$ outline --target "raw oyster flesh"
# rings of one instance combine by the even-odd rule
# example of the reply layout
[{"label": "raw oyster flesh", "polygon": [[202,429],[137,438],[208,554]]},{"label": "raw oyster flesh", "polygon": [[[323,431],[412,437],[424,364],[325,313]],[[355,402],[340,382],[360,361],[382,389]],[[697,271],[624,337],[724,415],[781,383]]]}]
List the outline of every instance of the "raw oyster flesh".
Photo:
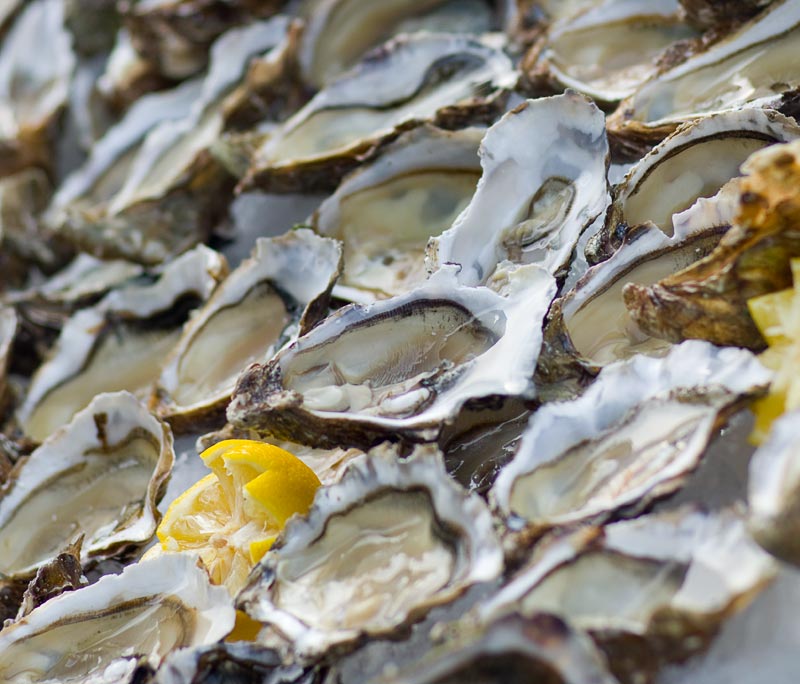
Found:
[{"label": "raw oyster flesh", "polygon": [[[0,683],[25,684],[387,684],[391,682],[591,684],[796,684],[800,595],[800,356],[800,0],[0,0]],[[792,619],[771,618],[776,603]]]}]

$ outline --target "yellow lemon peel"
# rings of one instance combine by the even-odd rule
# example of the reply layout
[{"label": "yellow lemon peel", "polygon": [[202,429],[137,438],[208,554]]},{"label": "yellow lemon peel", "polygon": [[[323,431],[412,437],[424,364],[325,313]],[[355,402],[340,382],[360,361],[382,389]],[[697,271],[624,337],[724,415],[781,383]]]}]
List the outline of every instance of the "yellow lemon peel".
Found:
[{"label": "yellow lemon peel", "polygon": [[176,498],[168,509],[156,533],[164,552],[197,551],[210,574],[213,582],[226,586],[233,596],[242,587],[251,569],[269,549],[288,518],[297,513],[304,514],[309,511],[320,482],[315,473],[298,458],[274,445],[248,440],[226,440],[211,447],[201,454],[203,461],[212,471]]}]

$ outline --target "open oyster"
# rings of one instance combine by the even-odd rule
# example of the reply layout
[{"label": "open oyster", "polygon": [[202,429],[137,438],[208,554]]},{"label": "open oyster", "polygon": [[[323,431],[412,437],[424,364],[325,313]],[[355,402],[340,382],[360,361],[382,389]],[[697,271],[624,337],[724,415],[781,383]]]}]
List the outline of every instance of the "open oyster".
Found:
[{"label": "open oyster", "polygon": [[40,442],[67,421],[99,392],[125,389],[145,397],[160,374],[164,357],[179,338],[181,327],[188,318],[190,311],[208,298],[228,271],[224,257],[204,246],[200,246],[171,262],[155,283],[129,286],[112,292],[93,307],[80,310],[64,326],[51,356],[34,375],[25,400],[18,412],[18,420],[27,435]]},{"label": "open oyster", "polygon": [[462,630],[454,637],[439,645],[427,656],[397,673],[371,680],[369,684],[454,684],[458,682],[546,682],[550,684],[617,684],[617,680],[607,671],[603,657],[584,634],[571,628],[558,617],[541,613],[526,619],[518,615],[504,616],[487,626],[472,631]]},{"label": "open oyster", "polygon": [[590,519],[602,520],[625,507],[640,510],[656,497],[672,493],[697,465],[707,445],[727,413],[746,396],[764,388],[772,376],[747,350],[719,349],[705,343],[683,343],[662,358],[636,356],[627,361],[607,366],[583,395],[573,401],[548,403],[533,414],[513,461],[502,469],[490,494],[511,529],[534,535],[549,527]]},{"label": "open oyster", "polygon": [[141,0],[125,3],[124,22],[136,51],[155,66],[160,74],[172,79],[184,79],[197,73],[205,67],[209,57],[208,52],[213,42],[222,34],[236,26],[267,18],[277,13],[285,2],[281,0]]},{"label": "open oyster", "polygon": [[[48,220],[83,249],[104,256],[123,257],[145,263],[158,263],[206,238],[228,206],[234,181],[225,168],[210,152],[225,127],[225,99],[243,77],[252,56],[273,50],[282,53],[289,25],[289,18],[279,17],[267,23],[258,23],[226,33],[214,45],[210,67],[201,83],[190,82],[167,94],[150,96],[142,112],[131,110],[125,120],[110,131],[98,145],[94,156],[68,180],[56,196]],[[169,107],[174,101],[179,107],[164,118],[164,106]],[[283,73],[275,69],[276,78]]]},{"label": "open oyster", "polygon": [[342,240],[344,252],[344,271],[334,290],[336,296],[363,302],[404,293],[423,281],[427,275],[424,254],[428,240],[448,228],[473,197],[480,175],[478,148],[485,131],[476,127],[449,132],[426,125],[402,135],[385,149],[381,156],[347,176],[333,195],[322,203],[309,222],[319,233]]},{"label": "open oyster", "polygon": [[6,175],[30,166],[52,168],[53,156],[51,133],[57,117],[67,101],[70,80],[75,63],[70,37],[63,25],[64,14],[62,0],[35,0],[26,4],[2,42],[0,49],[0,175]]},{"label": "open oyster", "polygon": [[334,645],[340,647],[366,636],[389,635],[428,612],[432,607],[452,600],[473,584],[495,579],[503,569],[502,552],[493,531],[490,513],[478,496],[466,493],[448,477],[436,447],[421,446],[406,460],[400,461],[394,449],[383,445],[351,463],[340,483],[320,489],[308,517],[291,519],[278,541],[253,573],[238,598],[239,605],[252,617],[268,625],[264,639],[273,639],[302,657],[321,655]]},{"label": "open oyster", "polygon": [[[582,231],[604,212],[609,202],[606,176],[608,148],[602,111],[581,95],[568,94],[537,100],[529,100],[507,114],[487,132],[481,147],[482,177],[472,201],[449,230],[433,240],[430,255],[433,266],[450,263],[460,264],[459,281],[466,285],[485,284],[502,261],[537,264],[556,276],[568,262]],[[530,139],[530,144],[520,146],[519,139]]]},{"label": "open oyster", "polygon": [[677,0],[606,0],[594,3],[583,12],[550,25],[545,41],[540,41],[525,57],[523,65],[526,80],[535,88],[550,87],[568,87],[590,96],[599,102],[612,103],[632,95],[639,86],[659,71],[657,58],[676,41],[696,38],[699,34],[681,19]]},{"label": "open oyster", "polygon": [[709,515],[684,508],[666,514],[646,516],[597,528],[585,528],[547,544],[496,596],[475,610],[481,621],[492,621],[501,615],[518,612],[530,616],[543,612],[557,614],[573,627],[588,630],[608,659],[612,672],[624,682],[652,682],[654,673],[666,662],[679,661],[705,648],[725,619],[743,607],[773,579],[777,569],[775,562],[753,542],[738,511],[727,509]]},{"label": "open oyster", "polygon": [[[257,240],[252,257],[233,271],[204,306],[192,317],[164,365],[156,390],[159,413],[175,425],[191,424],[208,415],[222,412],[235,386],[237,377],[250,363],[266,361],[280,348],[315,325],[326,314],[328,296],[341,267],[341,247],[336,241],[316,236],[310,230],[296,230],[277,238]],[[226,341],[232,334],[235,342]]]},{"label": "open oyster", "polygon": [[[632,96],[623,102],[609,122],[610,132],[623,138],[658,140],[674,130],[678,123],[699,116],[749,105],[775,106],[781,102],[784,94],[800,86],[798,41],[800,37],[800,6],[795,2],[786,0],[773,3],[762,13],[707,49],[646,83]],[[735,82],[731,81],[730,74],[736,74]]]},{"label": "open oyster", "polygon": [[378,3],[364,3],[357,0],[308,0],[303,10],[307,23],[302,42],[299,59],[302,75],[309,84],[317,88],[324,86],[356,63],[371,48],[398,34],[423,30],[481,34],[488,32],[494,26],[493,15],[496,11],[488,0],[391,0]]},{"label": "open oyster", "polygon": [[129,392],[99,395],[65,427],[54,434],[13,471],[0,500],[0,573],[7,578],[29,575],[78,535],[84,535],[80,558],[84,561],[108,557],[128,548],[146,543],[154,535],[158,516],[156,505],[164,491],[174,458],[171,431],[153,416]]},{"label": "open oyster", "polygon": [[752,153],[774,143],[787,142],[800,137],[800,129],[794,120],[770,110],[745,109],[705,117],[683,125],[633,166],[615,192],[615,198],[607,218],[604,234],[599,235],[595,240],[605,242],[605,253],[596,245],[591,258],[598,260],[612,253],[621,232],[645,225],[655,225],[668,235],[675,234],[675,223],[704,222],[707,228],[732,224],[738,201],[724,203],[724,216],[707,212],[710,202],[697,202],[701,198],[712,198],[724,189],[723,194],[738,200],[737,193],[726,188],[730,180],[740,175],[739,169]]},{"label": "open oyster", "polygon": [[739,195],[739,212],[734,226],[707,257],[677,272],[638,286],[627,285],[622,294],[632,319],[646,334],[672,341],[693,338],[706,339],[717,344],[744,346],[759,350],[763,345],[763,339],[747,311],[747,299],[792,286],[790,258],[800,256],[800,201],[796,192],[800,179],[800,139],[787,144],[774,146],[753,154],[742,168],[749,175],[742,180]]},{"label": "open oyster", "polygon": [[767,440],[753,456],[750,465],[748,487],[749,519],[749,530],[758,543],[776,556],[800,566],[800,475],[798,471],[800,442],[800,412],[795,411],[786,414],[775,422]]},{"label": "open oyster", "polygon": [[0,678],[9,684],[28,684],[32,682],[67,684],[98,682],[121,684],[131,682],[140,657],[154,669],[174,649],[212,643],[224,637],[234,625],[235,612],[225,589],[210,585],[206,574],[191,555],[168,554],[158,558],[129,566],[119,575],[104,576],[95,584],[60,596],[47,602],[0,633]]},{"label": "open oyster", "polygon": [[319,190],[333,189],[344,174],[375,154],[382,146],[396,138],[402,132],[428,121],[449,128],[484,122],[496,114],[505,98],[502,89],[512,72],[511,61],[503,52],[474,39],[446,34],[417,34],[396,39],[375,51],[350,71],[330,84],[272,134],[255,150],[248,173],[240,186],[245,189],[257,186],[269,191]]},{"label": "open oyster", "polygon": [[348,446],[367,447],[387,438],[432,442],[465,404],[493,403],[507,396],[534,397],[533,375],[540,346],[542,320],[555,292],[555,279],[538,266],[530,265],[507,270],[496,284],[504,294],[487,289],[459,286],[453,268],[442,269],[411,293],[366,306],[352,305],[341,309],[265,364],[252,366],[241,376],[227,414],[233,425],[264,430],[281,438],[319,446]]}]

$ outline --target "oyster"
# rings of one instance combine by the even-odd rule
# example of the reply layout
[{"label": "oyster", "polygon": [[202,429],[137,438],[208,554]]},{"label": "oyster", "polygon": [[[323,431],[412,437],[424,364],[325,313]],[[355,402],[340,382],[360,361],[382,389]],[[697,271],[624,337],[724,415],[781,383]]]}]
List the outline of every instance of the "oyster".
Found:
[{"label": "oyster", "polygon": [[[565,268],[582,231],[604,212],[609,202],[606,176],[608,149],[602,112],[582,95],[568,94],[526,102],[507,114],[487,132],[481,147],[482,177],[472,201],[449,230],[433,240],[430,250],[432,266],[451,263],[460,264],[459,282],[471,286],[487,282],[499,264],[505,260],[515,263],[535,263],[557,276]],[[531,145],[519,145],[519,139],[531,139]]]},{"label": "oyster", "polygon": [[446,131],[426,125],[402,135],[374,161],[366,164],[345,178],[334,194],[322,203],[308,222],[321,234],[341,239],[344,251],[344,270],[334,290],[338,297],[364,302],[404,293],[423,281],[427,275],[424,254],[429,239],[447,229],[472,198],[480,175],[478,148],[484,133],[482,129],[470,128],[457,131]]},{"label": "oyster", "polygon": [[[800,4],[786,0],[772,3],[764,12],[707,49],[646,83],[632,96],[623,102],[609,121],[609,132],[624,139],[658,140],[674,130],[680,122],[703,115],[748,106],[776,106],[782,101],[784,93],[800,87],[800,60],[797,42],[800,38]],[[735,82],[729,77],[736,73]]]},{"label": "oyster", "polygon": [[0,633],[0,678],[9,684],[27,684],[31,682],[70,684],[97,682],[120,684],[130,682],[139,657],[152,668],[158,667],[164,656],[175,649],[212,643],[224,637],[234,625],[235,613],[225,588],[210,585],[207,576],[191,555],[168,554],[158,558],[129,566],[119,575],[104,576],[95,584],[52,599]]},{"label": "oyster", "polygon": [[[279,349],[314,326],[326,313],[329,294],[341,267],[342,251],[337,241],[319,237],[307,230],[297,230],[273,239],[260,238],[256,243],[252,257],[233,271],[204,306],[192,317],[164,365],[156,390],[159,414],[175,425],[189,425],[207,416],[222,413],[235,386],[237,377],[250,363],[266,361]],[[232,332],[236,342],[223,342]]]},{"label": "oyster", "polygon": [[683,13],[689,22],[703,28],[712,27],[732,21],[749,18],[761,11],[775,0],[678,0],[682,8]]},{"label": "oyster", "polygon": [[14,619],[19,620],[47,601],[67,591],[72,591],[88,584],[80,559],[80,550],[82,542],[81,536],[74,543],[69,545],[59,554],[39,567],[35,576],[28,585],[23,594],[19,610]]},{"label": "oyster", "polygon": [[475,610],[481,621],[490,622],[502,615],[518,612],[529,617],[543,612],[559,615],[571,626],[587,630],[608,658],[610,669],[623,682],[652,682],[656,671],[666,662],[683,660],[706,647],[726,618],[744,607],[776,576],[777,564],[750,539],[739,511],[730,508],[709,515],[684,508],[666,514],[646,516],[597,528],[585,528],[545,545],[499,594]]},{"label": "oyster", "polygon": [[[131,113],[129,127],[112,129],[107,147],[112,154],[124,147],[130,157],[120,165],[118,156],[98,155],[96,166],[91,161],[72,176],[72,188],[67,183],[56,196],[52,222],[66,235],[86,250],[103,256],[122,257],[146,263],[157,263],[190,247],[206,237],[227,208],[235,181],[209,151],[225,127],[225,99],[243,77],[251,57],[273,49],[281,54],[289,24],[288,17],[278,17],[267,23],[258,23],[226,33],[213,45],[210,69],[200,85],[183,85],[173,96],[185,109],[184,114],[160,122],[149,130]],[[125,173],[109,186],[107,178],[98,188],[98,183],[110,170]],[[146,112],[155,119],[163,110],[151,100]],[[131,149],[131,137],[142,143]]]},{"label": "oyster", "polygon": [[51,356],[34,375],[25,400],[18,412],[18,419],[26,434],[39,442],[67,422],[99,392],[126,389],[145,397],[160,374],[163,358],[179,338],[181,328],[191,310],[207,299],[228,271],[224,257],[203,245],[177,258],[166,267],[158,281],[152,284],[132,285],[112,292],[93,307],[79,311],[64,326]]},{"label": "oyster", "polygon": [[800,440],[800,412],[795,411],[786,414],[775,422],[767,440],[753,456],[750,463],[748,487],[749,519],[749,530],[757,542],[772,554],[796,565],[800,565],[800,548],[798,532],[800,521],[800,474],[796,468],[800,461],[797,457]]},{"label": "oyster", "polygon": [[324,447],[339,446],[368,447],[386,438],[432,442],[465,404],[498,403],[508,396],[534,397],[532,377],[540,347],[542,319],[555,292],[554,278],[535,265],[508,270],[498,279],[503,295],[487,289],[458,286],[453,268],[442,269],[417,289],[405,295],[366,306],[354,305],[341,309],[277,355],[268,364],[251,366],[240,378],[227,414],[233,425],[264,430],[280,438]]},{"label": "oyster", "polygon": [[677,0],[606,0],[594,4],[581,13],[551,25],[545,41],[541,41],[525,56],[523,66],[525,79],[535,91],[544,88],[572,88],[604,103],[613,103],[632,95],[640,85],[659,71],[658,57],[677,41],[697,38],[699,33],[682,21]]},{"label": "oyster", "polygon": [[307,23],[300,49],[299,60],[302,76],[315,89],[324,86],[356,63],[371,48],[398,34],[422,30],[482,34],[488,32],[494,24],[492,3],[485,0],[392,0],[379,3],[364,3],[357,0],[312,0],[306,2],[303,10]]},{"label": "oyster", "polygon": [[99,395],[67,425],[48,439],[14,470],[0,501],[0,573],[6,577],[23,577],[32,573],[78,535],[84,535],[80,556],[82,562],[105,558],[149,541],[155,531],[158,517],[156,506],[163,493],[174,459],[172,436],[168,428],[154,417],[128,392]]},{"label": "oyster", "polygon": [[674,492],[697,465],[715,431],[737,404],[768,385],[771,375],[747,350],[719,349],[705,343],[686,343],[672,349],[664,358],[635,357],[606,367],[583,395],[573,401],[548,403],[533,414],[513,461],[501,470],[490,496],[509,527],[527,536],[539,534],[549,527],[590,519],[602,520],[625,508],[638,512],[655,498]]},{"label": "oyster", "polygon": [[26,4],[2,42],[0,49],[0,175],[6,175],[30,166],[51,167],[53,155],[51,134],[58,115],[67,102],[69,83],[75,64],[69,35],[63,26],[63,0],[35,0]]},{"label": "oyster", "polygon": [[717,344],[743,346],[758,349],[764,346],[763,339],[748,313],[746,303],[749,298],[791,287],[790,258],[800,256],[800,234],[797,229],[800,218],[800,201],[797,194],[797,184],[800,179],[800,139],[784,145],[777,145],[753,154],[742,168],[749,175],[742,180],[739,196],[739,212],[734,226],[708,256],[684,269],[641,286],[628,285],[622,292],[626,306],[637,326],[648,334],[672,341],[693,338],[706,339]]},{"label": "oyster", "polygon": [[537,614],[528,619],[515,614],[506,616],[472,633],[462,632],[439,646],[419,662],[405,668],[398,673],[371,680],[370,684],[452,684],[456,682],[546,682],[554,684],[617,684],[617,680],[607,671],[603,657],[589,639],[579,631],[572,629],[555,615]]},{"label": "oyster", "polygon": [[255,150],[249,171],[240,186],[243,190],[258,186],[265,190],[282,192],[333,189],[345,173],[376,154],[380,148],[404,131],[428,121],[447,128],[456,128],[472,123],[485,122],[497,113],[508,94],[500,87],[507,84],[513,69],[510,60],[502,51],[470,38],[445,34],[419,34],[396,39],[372,53],[358,65],[322,90],[304,107],[282,125]]},{"label": "oyster", "polygon": [[123,18],[136,51],[156,66],[160,73],[171,79],[183,79],[196,74],[204,68],[208,60],[208,51],[213,42],[229,29],[259,19],[265,19],[277,13],[285,2],[281,0],[133,0],[125,3]]},{"label": "oyster", "polygon": [[393,449],[383,445],[351,463],[339,484],[320,489],[308,517],[291,519],[278,541],[253,573],[236,601],[248,614],[268,626],[262,640],[272,640],[302,657],[320,656],[333,646],[341,648],[366,636],[389,635],[426,614],[434,606],[451,601],[475,583],[491,581],[503,570],[502,552],[493,531],[490,513],[477,495],[468,494],[449,479],[435,446],[419,446],[409,458],[401,462]]},{"label": "oyster", "polygon": [[[612,244],[606,248],[608,254],[593,254],[593,261],[614,252],[613,240],[620,232],[649,224],[657,226],[668,235],[674,235],[675,222],[697,221],[705,203],[698,204],[698,199],[713,197],[734,178],[740,175],[739,169],[752,153],[775,143],[788,142],[800,137],[800,129],[794,120],[770,110],[746,109],[704,117],[683,125],[632,167],[615,191],[615,198],[607,218],[605,232],[596,238]],[[705,227],[731,225],[733,217],[727,210],[725,216],[708,218]],[[734,210],[738,207],[733,202],[726,205]]]}]

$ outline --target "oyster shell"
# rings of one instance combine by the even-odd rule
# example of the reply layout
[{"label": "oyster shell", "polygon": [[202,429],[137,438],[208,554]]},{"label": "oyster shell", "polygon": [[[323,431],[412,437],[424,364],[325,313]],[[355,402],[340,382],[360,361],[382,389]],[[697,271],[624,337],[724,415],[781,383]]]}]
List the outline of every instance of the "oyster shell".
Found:
[{"label": "oyster shell", "polygon": [[82,562],[110,557],[124,550],[146,543],[154,534],[158,518],[156,505],[163,493],[174,459],[172,436],[168,428],[154,417],[128,392],[99,395],[67,425],[48,439],[14,470],[0,500],[0,572],[3,576],[17,578],[29,575],[58,552],[77,535],[85,535],[79,557]]},{"label": "oyster shell", "polygon": [[765,343],[748,313],[746,303],[749,298],[790,287],[792,282],[789,259],[800,255],[800,234],[797,229],[800,221],[800,201],[797,194],[797,184],[800,179],[800,139],[787,144],[774,146],[753,154],[742,168],[749,175],[741,181],[739,211],[734,227],[723,238],[715,250],[705,258],[646,287],[627,285],[622,294],[631,317],[642,330],[653,336],[673,341],[691,338],[705,339],[717,344],[743,346],[759,350]]},{"label": "oyster shell", "polygon": [[403,132],[427,121],[450,129],[485,121],[498,112],[507,93],[501,89],[512,73],[511,61],[503,52],[474,39],[446,34],[417,34],[396,39],[372,53],[354,68],[329,85],[271,135],[254,151],[249,171],[240,185],[241,190],[256,187],[273,192],[283,192],[333,189],[345,173],[376,154],[380,148]]},{"label": "oyster shell", "polygon": [[320,233],[343,241],[344,270],[334,290],[336,297],[365,302],[407,292],[427,277],[424,254],[429,239],[447,229],[472,198],[480,175],[478,147],[485,131],[475,128],[449,132],[426,125],[404,134],[388,146],[381,156],[346,177],[333,195],[324,201],[308,222]]},{"label": "oyster shell", "polygon": [[7,375],[10,363],[12,347],[17,332],[18,324],[18,318],[14,309],[10,307],[0,306],[0,413],[6,410],[8,401],[7,392]]},{"label": "oyster shell", "polygon": [[60,596],[37,608],[27,616],[0,632],[0,678],[9,684],[25,684],[32,682],[71,684],[95,682],[117,683],[130,682],[139,656],[154,669],[167,654],[174,649],[212,643],[223,637],[233,628],[235,613],[225,588],[211,586],[205,573],[190,555],[168,554],[158,558],[129,566],[119,575],[106,575],[95,584]]},{"label": "oyster shell", "polygon": [[534,90],[545,88],[572,88],[604,103],[617,102],[633,94],[639,86],[659,71],[658,57],[677,41],[697,38],[699,33],[682,21],[677,0],[606,0],[593,4],[584,11],[550,26],[546,39],[536,46],[525,56],[523,64],[524,77]]},{"label": "oyster shell", "polygon": [[755,540],[763,547],[777,557],[800,566],[800,549],[798,532],[800,523],[800,474],[797,469],[800,438],[800,412],[795,411],[786,414],[775,422],[767,440],[752,457],[749,468],[748,495],[749,512],[748,527]]},{"label": "oyster shell", "polygon": [[70,37],[63,25],[63,2],[59,0],[35,0],[26,4],[2,42],[0,49],[0,175],[6,175],[30,166],[51,167],[53,155],[51,147],[51,129],[68,98],[69,83],[75,64]]},{"label": "oyster shell", "polygon": [[[213,45],[210,69],[200,85],[183,87],[173,95],[184,109],[184,114],[145,128],[143,122],[131,114],[128,128],[116,128],[108,133],[113,142],[106,143],[109,152],[119,152],[121,147],[128,150],[129,159],[120,166],[118,156],[98,155],[96,166],[91,161],[73,176],[73,187],[65,185],[55,198],[54,216],[50,219],[66,235],[86,250],[103,256],[122,257],[146,263],[158,263],[190,247],[208,236],[230,201],[234,180],[209,151],[225,127],[225,99],[244,76],[251,57],[274,49],[281,54],[289,25],[289,18],[279,16],[270,22],[254,24],[225,34]],[[126,173],[110,187],[107,180],[97,188],[98,182],[110,170]],[[163,110],[150,99],[147,114],[157,118]],[[131,137],[137,137],[142,143],[131,150]],[[88,203],[82,196],[89,190]],[[100,194],[93,202],[92,194]]]},{"label": "oyster shell", "polygon": [[678,0],[682,8],[683,13],[689,22],[703,28],[712,27],[732,21],[749,18],[761,11],[775,0]]},{"label": "oyster shell", "polygon": [[[746,109],[704,117],[683,125],[632,167],[615,191],[615,198],[607,217],[605,232],[596,239],[607,243],[605,253],[596,247],[591,259],[596,262],[615,250],[614,238],[624,231],[648,224],[657,226],[668,235],[673,235],[675,228],[674,223],[702,219],[698,214],[703,203],[695,207],[699,199],[715,196],[732,179],[740,175],[739,169],[751,154],[774,143],[787,142],[800,137],[800,129],[794,120],[770,110]],[[706,227],[731,225],[733,216],[726,212],[725,216],[707,218]],[[735,203],[730,203],[731,210],[737,208]]]},{"label": "oyster shell", "polygon": [[225,258],[203,245],[170,262],[155,284],[134,285],[112,292],[93,307],[79,311],[64,326],[51,356],[34,375],[25,400],[17,415],[23,431],[39,442],[69,420],[99,392],[124,389],[146,396],[160,373],[164,356],[179,339],[181,327],[192,309],[208,298],[227,272]]},{"label": "oyster shell", "polygon": [[[680,122],[703,115],[745,106],[775,106],[782,101],[783,94],[800,86],[797,43],[800,38],[800,6],[795,2],[779,1],[771,4],[767,10],[710,47],[646,83],[632,96],[623,102],[608,122],[610,133],[625,139],[658,140],[674,130]],[[735,82],[731,81],[730,74],[736,74]]]},{"label": "oyster shell", "polygon": [[585,393],[573,401],[548,403],[533,414],[512,462],[502,469],[489,495],[510,528],[527,536],[539,534],[546,528],[590,519],[602,520],[626,507],[637,512],[656,498],[674,492],[697,464],[724,417],[745,398],[769,385],[771,375],[749,351],[734,349],[718,349],[704,343],[683,343],[661,358],[638,357],[605,367]]},{"label": "oyster shell", "polygon": [[[176,426],[192,424],[207,416],[223,413],[239,375],[252,362],[265,362],[279,349],[314,326],[326,313],[329,294],[341,267],[342,249],[336,241],[316,236],[310,230],[296,230],[277,238],[258,238],[251,258],[234,270],[186,326],[164,365],[156,390],[159,414]],[[232,332],[235,336],[235,344],[225,340]]]},{"label": "oyster shell", "polygon": [[730,508],[708,515],[685,508],[665,514],[646,516],[597,528],[585,528],[547,544],[493,599],[475,611],[485,623],[505,614],[519,612],[528,617],[543,612],[557,614],[573,627],[587,630],[609,660],[610,669],[623,682],[650,682],[664,662],[681,661],[705,648],[726,618],[742,608],[773,580],[777,570],[775,562],[750,539],[739,511]]},{"label": "oyster shell", "polygon": [[618,684],[616,679],[607,671],[603,657],[589,639],[579,631],[573,629],[556,616],[541,613],[526,619],[516,614],[505,616],[473,633],[460,633],[454,638],[437,647],[429,656],[397,673],[371,680],[370,684],[450,684],[456,682],[546,682],[554,684]]},{"label": "oyster shell", "polygon": [[357,0],[309,0],[303,8],[307,23],[300,49],[299,60],[302,76],[312,87],[319,88],[330,82],[357,62],[371,48],[398,34],[423,30],[481,34],[488,32],[494,26],[492,3],[485,0],[391,0],[378,3],[364,3]]},{"label": "oyster shell", "polygon": [[[385,445],[352,462],[339,484],[320,489],[308,517],[291,519],[282,535],[252,575],[236,601],[251,616],[265,624],[279,644],[302,657],[320,656],[333,646],[341,648],[366,636],[389,635],[427,613],[433,607],[453,600],[473,584],[494,580],[503,569],[502,552],[493,531],[490,513],[477,495],[468,494],[448,478],[436,447],[419,446],[407,460],[399,461],[396,452]],[[335,581],[336,591],[327,583]]]},{"label": "oyster shell", "polygon": [[486,288],[469,288],[458,285],[452,268],[439,271],[417,289],[407,294],[367,306],[353,305],[341,309],[277,355],[266,366],[252,365],[240,378],[226,416],[235,426],[262,429],[281,438],[323,447],[338,446],[368,447],[386,438],[432,442],[465,404],[496,403],[509,396],[534,397],[532,378],[540,346],[541,322],[555,292],[554,278],[535,265],[508,270],[498,279],[503,295]]},{"label": "oyster shell", "polygon": [[[505,260],[515,263],[535,263],[556,276],[564,269],[582,231],[604,212],[609,202],[607,182],[608,149],[602,112],[582,95],[568,94],[526,102],[507,114],[487,132],[481,147],[482,177],[472,201],[449,230],[433,240],[429,251],[432,266],[453,263],[461,265],[459,279],[462,284],[473,286],[487,282],[499,264]],[[532,145],[519,145],[519,139],[531,139]]]},{"label": "oyster shell", "polygon": [[137,52],[154,65],[161,74],[172,79],[184,79],[200,72],[207,64],[209,47],[218,37],[229,29],[239,25],[270,17],[281,9],[284,0],[134,0],[123,3],[123,18]]}]

